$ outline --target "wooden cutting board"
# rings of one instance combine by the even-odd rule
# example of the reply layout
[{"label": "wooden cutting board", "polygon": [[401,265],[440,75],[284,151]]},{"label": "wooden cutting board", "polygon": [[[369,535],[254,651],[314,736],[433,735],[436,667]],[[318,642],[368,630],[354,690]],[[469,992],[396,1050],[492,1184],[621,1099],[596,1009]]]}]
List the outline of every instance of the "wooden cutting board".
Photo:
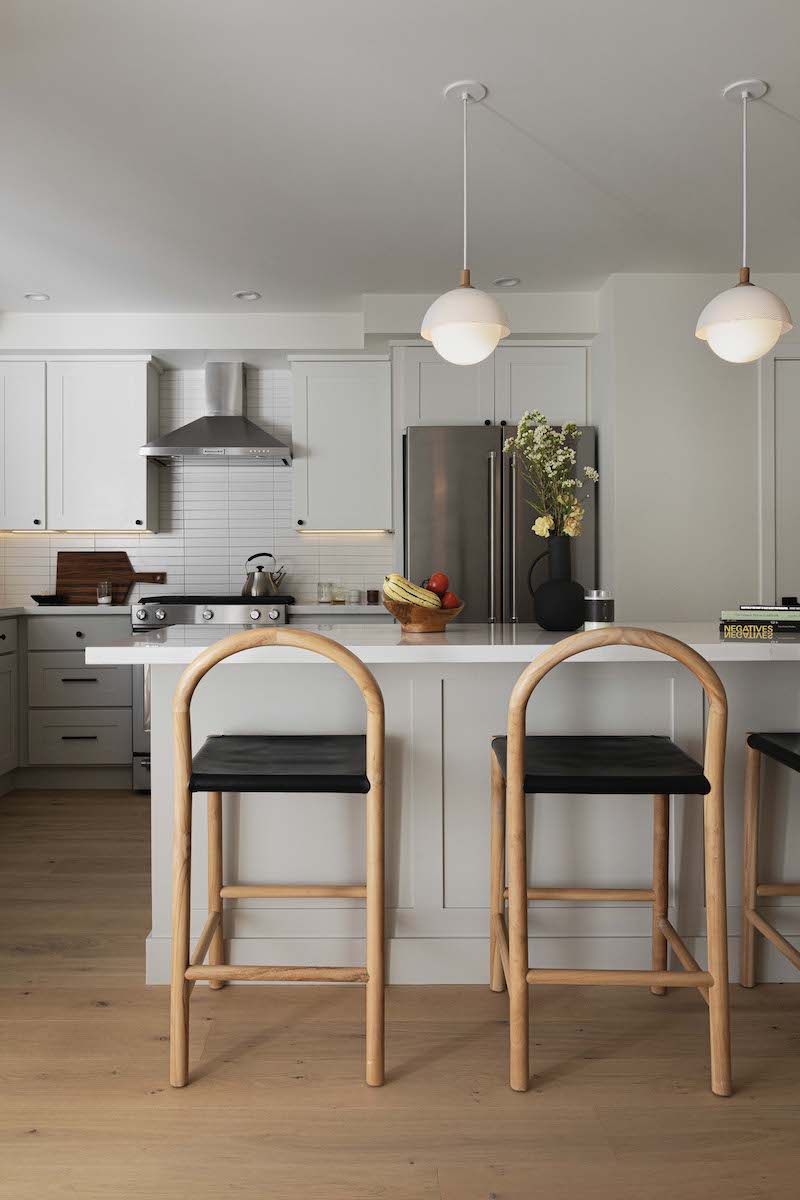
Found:
[{"label": "wooden cutting board", "polygon": [[125,603],[134,582],[164,583],[166,579],[166,572],[134,572],[127,553],[122,551],[101,552],[58,552],[57,561],[56,593],[65,596],[67,604],[80,605],[93,605],[97,603],[96,587],[99,582],[108,581],[112,583],[112,603],[120,605]]}]

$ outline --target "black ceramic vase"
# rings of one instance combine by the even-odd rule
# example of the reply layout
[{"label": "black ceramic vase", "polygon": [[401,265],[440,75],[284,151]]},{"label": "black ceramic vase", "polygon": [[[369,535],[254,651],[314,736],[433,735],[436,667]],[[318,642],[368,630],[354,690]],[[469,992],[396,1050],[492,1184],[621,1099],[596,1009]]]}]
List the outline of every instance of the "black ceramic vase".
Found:
[{"label": "black ceramic vase", "polygon": [[571,538],[565,534],[548,538],[548,548],[534,562],[531,568],[543,557],[547,557],[550,577],[533,590],[534,618],[541,627],[550,631],[574,631],[584,623],[584,587],[572,578],[571,561]]}]

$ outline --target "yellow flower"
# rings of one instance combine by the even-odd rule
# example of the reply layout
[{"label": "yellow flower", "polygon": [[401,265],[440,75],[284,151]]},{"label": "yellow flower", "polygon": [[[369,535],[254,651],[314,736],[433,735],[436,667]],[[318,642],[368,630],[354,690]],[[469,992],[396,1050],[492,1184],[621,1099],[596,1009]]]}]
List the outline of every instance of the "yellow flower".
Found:
[{"label": "yellow flower", "polygon": [[532,528],[536,535],[546,538],[549,537],[550,530],[554,527],[554,519],[549,515],[545,515],[536,519]]},{"label": "yellow flower", "polygon": [[579,536],[582,528],[580,518],[571,515],[565,520],[564,527],[564,532],[567,536],[574,537]]}]

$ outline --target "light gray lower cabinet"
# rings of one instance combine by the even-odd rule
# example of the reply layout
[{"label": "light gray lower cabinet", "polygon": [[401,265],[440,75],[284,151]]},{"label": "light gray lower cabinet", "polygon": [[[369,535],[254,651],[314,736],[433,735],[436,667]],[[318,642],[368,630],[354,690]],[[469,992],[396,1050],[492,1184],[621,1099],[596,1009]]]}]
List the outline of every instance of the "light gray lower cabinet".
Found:
[{"label": "light gray lower cabinet", "polygon": [[90,667],[86,665],[84,654],[79,651],[30,653],[28,661],[28,683],[29,705],[35,707],[131,707],[132,698],[131,666]]},{"label": "light gray lower cabinet", "polygon": [[126,617],[61,616],[54,614],[28,619],[28,662],[27,660],[29,761],[33,766],[129,765],[132,761],[132,668],[124,666],[90,667],[85,664],[84,646],[95,645],[129,631],[129,623]]},{"label": "light gray lower cabinet", "polygon": [[132,758],[131,744],[132,728],[130,709],[33,709],[29,710],[30,762],[34,765],[110,765],[130,763]]},{"label": "light gray lower cabinet", "polygon": [[0,775],[16,769],[18,765],[18,677],[17,654],[0,654]]}]

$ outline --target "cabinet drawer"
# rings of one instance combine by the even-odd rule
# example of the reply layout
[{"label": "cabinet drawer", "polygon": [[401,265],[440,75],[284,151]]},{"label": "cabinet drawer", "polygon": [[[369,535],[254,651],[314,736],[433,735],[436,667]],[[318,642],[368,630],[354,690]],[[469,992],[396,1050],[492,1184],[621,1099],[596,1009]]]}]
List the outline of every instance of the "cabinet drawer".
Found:
[{"label": "cabinet drawer", "polygon": [[128,615],[117,617],[34,616],[28,620],[28,649],[33,650],[73,650],[85,647],[105,644],[109,641],[130,635],[131,630],[130,619]]},{"label": "cabinet drawer", "polygon": [[0,655],[11,653],[17,651],[17,620],[13,618],[0,619]]},{"label": "cabinet drawer", "polygon": [[36,765],[65,764],[126,764],[132,761],[132,742],[131,711],[127,709],[109,709],[101,711],[94,709],[39,709],[29,711],[30,763]]},{"label": "cabinet drawer", "polygon": [[33,652],[28,655],[29,704],[33,707],[130,707],[132,700],[132,684],[131,667],[122,665],[118,666],[90,667],[86,665],[82,651],[64,651],[60,652]]}]

